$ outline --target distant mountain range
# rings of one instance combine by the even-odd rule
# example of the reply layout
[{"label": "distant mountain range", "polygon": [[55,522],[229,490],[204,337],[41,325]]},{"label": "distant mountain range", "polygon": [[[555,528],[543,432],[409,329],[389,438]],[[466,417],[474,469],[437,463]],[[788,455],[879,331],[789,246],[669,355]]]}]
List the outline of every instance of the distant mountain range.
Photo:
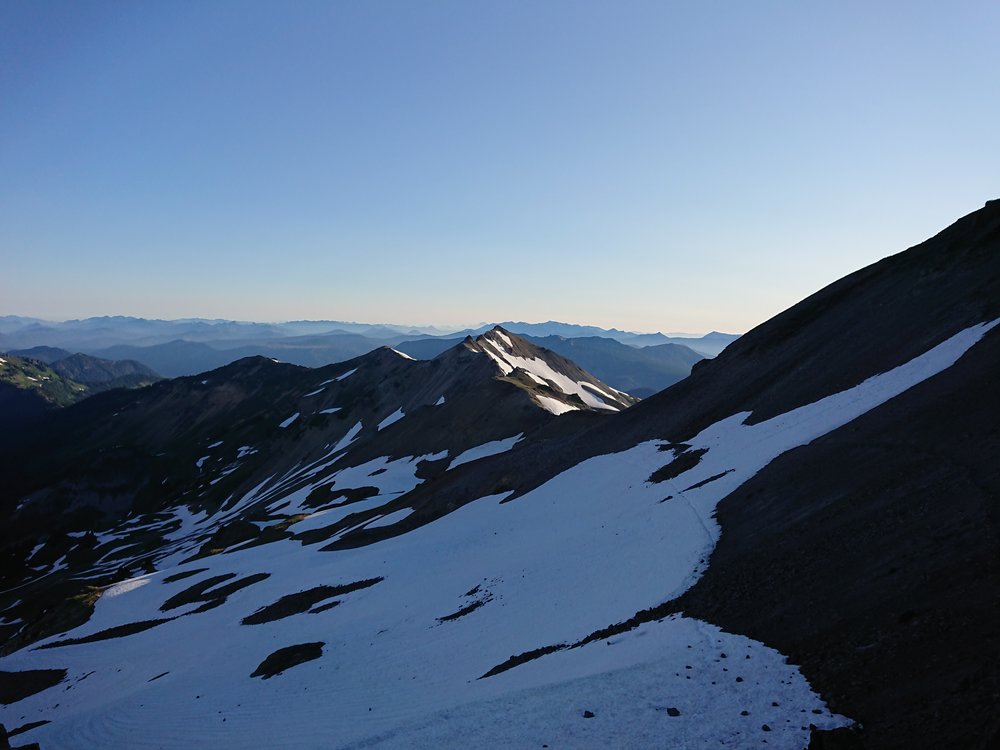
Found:
[{"label": "distant mountain range", "polygon": [[[11,316],[0,318],[0,350],[25,351],[28,347],[41,359],[47,351],[79,352],[103,359],[135,361],[166,377],[192,375],[214,369],[248,356],[263,356],[308,367],[319,367],[353,358],[382,346],[394,346],[419,358],[431,358],[467,336],[478,336],[494,328],[492,324],[443,336],[435,329],[323,321],[303,321],[269,324],[198,320],[161,321],[127,317],[104,317],[55,323]],[[693,363],[704,357],[713,357],[739,336],[714,332],[701,337],[669,337],[660,333],[646,334],[553,322],[541,323],[502,323],[505,330],[548,342],[553,350],[581,358],[581,362],[615,387],[641,397],[653,393],[687,375]],[[588,339],[590,344],[569,344],[576,339]],[[652,350],[671,343],[675,348]],[[627,345],[602,344],[598,339]]]},{"label": "distant mountain range", "polygon": [[[729,344],[738,339],[740,335],[714,332],[699,336],[668,336],[661,333],[636,333],[623,331],[616,329],[603,329],[591,326],[582,326],[551,321],[538,324],[508,321],[498,324],[506,329],[519,335],[539,338],[556,336],[567,339],[586,337],[608,338],[633,347],[646,347],[667,344],[675,344],[685,346],[706,357],[715,357]],[[492,325],[459,333],[463,335],[476,335],[493,326]]]}]

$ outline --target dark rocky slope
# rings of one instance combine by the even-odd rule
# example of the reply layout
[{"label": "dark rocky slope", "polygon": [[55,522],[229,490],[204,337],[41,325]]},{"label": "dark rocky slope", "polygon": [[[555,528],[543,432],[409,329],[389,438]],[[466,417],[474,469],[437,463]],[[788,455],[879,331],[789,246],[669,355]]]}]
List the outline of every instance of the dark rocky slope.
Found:
[{"label": "dark rocky slope", "polygon": [[873,748],[988,748],[1000,744],[1000,462],[1000,391],[996,388],[1000,364],[1000,330],[994,329],[956,365],[831,434],[780,457],[721,503],[717,514],[724,533],[703,579],[675,604],[687,614],[766,642],[788,655],[837,710],[862,722],[866,746]]}]

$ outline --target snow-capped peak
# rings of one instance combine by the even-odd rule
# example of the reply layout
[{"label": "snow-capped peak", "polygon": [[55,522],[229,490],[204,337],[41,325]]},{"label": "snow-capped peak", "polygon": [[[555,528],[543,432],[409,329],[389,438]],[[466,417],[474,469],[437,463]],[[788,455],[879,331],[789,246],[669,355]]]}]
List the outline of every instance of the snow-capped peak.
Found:
[{"label": "snow-capped peak", "polygon": [[498,326],[474,340],[465,342],[467,347],[484,354],[495,362],[503,376],[516,380],[533,393],[536,404],[555,414],[561,414],[571,410],[588,409],[618,411],[631,405],[636,400],[608,386],[587,373],[570,361],[546,349],[537,346]]}]

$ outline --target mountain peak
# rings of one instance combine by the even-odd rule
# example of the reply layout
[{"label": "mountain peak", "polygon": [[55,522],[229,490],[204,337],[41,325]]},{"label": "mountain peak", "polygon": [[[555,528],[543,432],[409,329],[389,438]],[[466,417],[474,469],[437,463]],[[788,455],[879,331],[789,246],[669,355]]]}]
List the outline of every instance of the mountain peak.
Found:
[{"label": "mountain peak", "polygon": [[598,380],[571,361],[543,347],[538,346],[498,325],[474,339],[468,338],[461,345],[466,349],[486,355],[494,362],[500,373],[499,377],[517,385],[530,393],[536,404],[555,414],[576,410],[620,411],[638,400],[613,388]]}]

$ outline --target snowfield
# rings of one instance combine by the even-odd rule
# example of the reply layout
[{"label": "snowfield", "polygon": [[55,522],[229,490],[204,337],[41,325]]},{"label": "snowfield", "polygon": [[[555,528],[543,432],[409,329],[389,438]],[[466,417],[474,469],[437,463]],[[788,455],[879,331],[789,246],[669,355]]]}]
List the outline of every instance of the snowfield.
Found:
[{"label": "snowfield", "polygon": [[[106,589],[89,623],[0,659],[0,670],[67,669],[64,683],[1,709],[0,720],[9,727],[49,720],[18,739],[41,742],[42,748],[265,747],[269,748],[438,747],[756,747],[800,749],[808,745],[808,725],[836,727],[850,720],[830,714],[794,665],[765,645],[680,614],[576,647],[592,633],[685,592],[702,574],[721,531],[713,516],[717,503],[783,452],[824,435],[950,366],[999,321],[968,328],[910,362],[844,391],[755,425],[745,425],[746,412],[723,419],[688,441],[690,451],[704,451],[696,465],[663,482],[649,478],[678,455],[657,440],[584,461],[514,501],[506,494],[478,498],[430,524],[368,546],[332,551],[290,539],[177,564]],[[375,486],[379,495],[300,519],[295,527],[320,528],[342,514],[381,507],[415,487],[418,456],[391,461],[386,457],[333,474],[336,488]],[[267,656],[287,646],[320,643],[321,655],[269,678],[250,677]],[[232,576],[207,588],[218,592],[234,581],[252,581],[198,613],[203,598],[161,611],[170,598],[219,576]],[[240,623],[288,594],[344,590],[260,624]],[[308,487],[282,497],[273,483],[233,502],[229,515],[260,496],[285,514],[302,513]],[[87,643],[57,645],[129,623],[165,620],[141,632]],[[172,536],[178,544],[213,518],[188,513]],[[367,522],[370,528],[397,523],[412,512],[408,506]],[[487,676],[513,656],[541,649],[549,652]],[[351,433],[333,451],[350,444]],[[179,572],[201,571],[178,580]]]}]

